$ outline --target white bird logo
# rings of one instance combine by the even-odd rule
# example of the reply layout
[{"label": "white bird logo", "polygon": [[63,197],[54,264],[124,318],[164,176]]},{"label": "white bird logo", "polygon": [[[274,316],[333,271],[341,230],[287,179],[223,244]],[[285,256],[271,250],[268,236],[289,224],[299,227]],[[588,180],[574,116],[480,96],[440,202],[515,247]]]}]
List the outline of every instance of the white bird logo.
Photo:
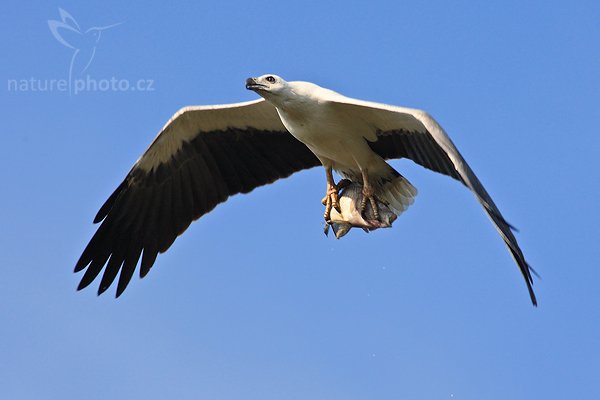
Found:
[{"label": "white bird logo", "polygon": [[78,74],[85,72],[93,60],[99,40],[103,31],[121,24],[122,22],[101,27],[92,27],[84,31],[80,27],[71,14],[59,7],[59,13],[62,20],[48,20],[48,25],[53,35],[58,42],[69,48],[74,50],[71,60],[69,70],[69,82],[70,82],[74,72]]}]

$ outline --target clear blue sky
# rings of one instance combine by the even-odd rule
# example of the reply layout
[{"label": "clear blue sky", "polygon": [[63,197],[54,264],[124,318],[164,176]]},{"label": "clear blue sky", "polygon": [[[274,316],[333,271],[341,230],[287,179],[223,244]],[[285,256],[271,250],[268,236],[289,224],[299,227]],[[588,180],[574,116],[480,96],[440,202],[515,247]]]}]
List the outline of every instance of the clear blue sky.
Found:
[{"label": "clear blue sky", "polygon": [[[600,215],[600,139],[600,5],[597,1],[405,2],[313,2],[291,5],[280,2],[145,2],[10,2],[3,3],[0,28],[2,145],[0,149],[0,251],[0,397],[4,399],[353,399],[600,399]],[[419,188],[417,202],[389,229],[367,235],[357,230],[339,241],[323,236],[321,199],[326,181],[322,170],[315,169],[230,200],[196,223],[161,257],[145,280],[135,277],[123,297],[114,300],[114,288],[100,298],[93,289],[75,292],[80,276],[72,273],[72,267],[95,230],[92,217],[170,116],[183,105],[237,102],[257,97],[242,86],[246,77],[275,72],[289,80],[308,80],[357,98],[426,109],[443,125],[492,195],[507,219],[520,229],[518,239],[529,262],[543,277],[534,284],[541,306],[533,309],[516,265],[474,197],[457,182],[402,161],[393,164]],[[93,80],[153,81],[152,90],[67,92],[56,89],[41,91],[32,84],[67,79],[72,52],[52,36],[47,20],[60,20],[59,6],[70,13],[83,30],[123,22],[103,32],[86,74]],[[23,91],[9,88],[9,80],[29,80]]]}]

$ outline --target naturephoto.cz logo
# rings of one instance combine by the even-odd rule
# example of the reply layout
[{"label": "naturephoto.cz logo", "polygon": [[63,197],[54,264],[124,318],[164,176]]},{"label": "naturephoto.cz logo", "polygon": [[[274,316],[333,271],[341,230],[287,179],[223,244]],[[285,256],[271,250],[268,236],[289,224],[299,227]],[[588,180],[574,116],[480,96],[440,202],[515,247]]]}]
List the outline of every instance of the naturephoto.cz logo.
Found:
[{"label": "naturephoto.cz logo", "polygon": [[102,33],[122,24],[122,22],[115,23],[99,27],[95,26],[83,30],[72,15],[63,9],[59,8],[60,20],[47,20],[48,26],[53,37],[62,45],[72,50],[66,78],[50,79],[40,79],[33,77],[22,79],[8,79],[8,91],[19,92],[64,92],[75,95],[84,92],[141,92],[154,91],[154,79],[144,79],[132,80],[113,77],[100,79],[92,77],[86,72],[94,59],[98,45],[101,44]]}]

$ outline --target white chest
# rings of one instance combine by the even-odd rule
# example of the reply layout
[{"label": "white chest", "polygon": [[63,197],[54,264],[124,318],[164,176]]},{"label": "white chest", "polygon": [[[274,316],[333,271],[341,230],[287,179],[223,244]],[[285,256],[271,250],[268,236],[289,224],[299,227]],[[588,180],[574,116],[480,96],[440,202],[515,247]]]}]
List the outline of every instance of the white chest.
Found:
[{"label": "white chest", "polygon": [[349,126],[343,120],[339,120],[333,113],[328,113],[327,105],[301,112],[294,112],[294,110],[277,110],[284,125],[291,134],[306,145],[323,162],[327,162],[333,165],[335,169],[353,168],[366,163],[371,159],[372,153],[363,136],[357,133],[355,127]]},{"label": "white chest", "polygon": [[310,147],[328,147],[344,140],[344,136],[338,134],[339,126],[330,116],[324,115],[322,108],[316,107],[309,105],[305,105],[302,109],[288,108],[284,110],[279,108],[277,110],[284,125],[292,135]]}]

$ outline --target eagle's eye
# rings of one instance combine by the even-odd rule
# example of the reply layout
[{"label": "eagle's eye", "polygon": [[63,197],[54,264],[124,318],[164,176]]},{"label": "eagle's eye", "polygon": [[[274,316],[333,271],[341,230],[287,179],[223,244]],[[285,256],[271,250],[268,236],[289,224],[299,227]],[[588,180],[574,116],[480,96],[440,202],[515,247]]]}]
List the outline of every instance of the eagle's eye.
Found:
[{"label": "eagle's eye", "polygon": [[265,79],[270,83],[275,83],[276,79],[272,76],[267,76]]}]

